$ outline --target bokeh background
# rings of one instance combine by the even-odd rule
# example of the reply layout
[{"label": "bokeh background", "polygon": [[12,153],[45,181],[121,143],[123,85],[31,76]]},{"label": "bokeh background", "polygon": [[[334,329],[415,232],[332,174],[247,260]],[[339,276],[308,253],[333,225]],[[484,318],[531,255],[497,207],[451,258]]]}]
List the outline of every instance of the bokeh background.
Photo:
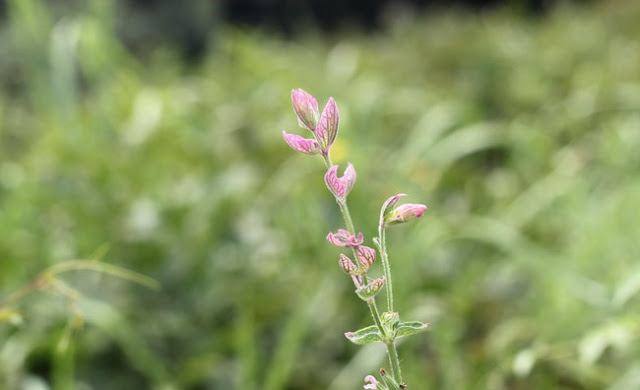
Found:
[{"label": "bokeh background", "polygon": [[0,5],[0,302],[33,279],[42,269],[67,260],[89,258],[106,247],[102,261],[146,274],[162,284],[158,291],[90,270],[67,273],[60,278],[80,293],[74,304],[50,289],[35,293],[13,308],[21,312],[0,322],[0,388],[9,390],[84,389],[238,389],[249,390],[358,389],[364,376],[385,365],[384,346],[351,346],[342,334],[369,324],[368,312],[337,265],[339,251],[323,240],[327,232],[341,227],[341,217],[323,182],[322,159],[294,153],[282,140],[280,131],[299,132],[289,99],[291,88],[303,88],[317,97],[321,106],[332,95],[339,104],[342,127],[332,155],[336,163],[353,162],[359,177],[349,201],[356,226],[371,243],[381,202],[397,192],[409,193],[409,201],[430,206],[425,218],[390,230],[388,238],[398,309],[404,319],[431,322],[429,332],[408,339],[399,346],[405,378],[412,389],[595,389],[622,390],[640,388],[639,316],[640,246],[640,2],[620,0],[583,3],[519,1],[483,3],[388,2],[258,2],[84,1],[6,0]]}]

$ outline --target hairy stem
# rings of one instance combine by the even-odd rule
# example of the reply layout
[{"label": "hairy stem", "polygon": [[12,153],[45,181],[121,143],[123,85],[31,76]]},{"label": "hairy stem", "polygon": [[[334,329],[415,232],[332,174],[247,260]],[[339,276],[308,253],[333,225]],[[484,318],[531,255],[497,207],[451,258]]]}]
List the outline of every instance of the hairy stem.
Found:
[{"label": "hairy stem", "polygon": [[393,292],[390,265],[386,248],[386,240],[385,229],[382,223],[379,227],[379,250],[384,273],[385,278],[387,303],[387,310],[393,314],[394,309],[393,304]]},{"label": "hairy stem", "polygon": [[392,369],[392,374],[395,380],[400,384],[404,383],[403,382],[400,366],[399,358],[397,350],[394,339],[393,339],[386,342],[388,353],[389,358]]}]

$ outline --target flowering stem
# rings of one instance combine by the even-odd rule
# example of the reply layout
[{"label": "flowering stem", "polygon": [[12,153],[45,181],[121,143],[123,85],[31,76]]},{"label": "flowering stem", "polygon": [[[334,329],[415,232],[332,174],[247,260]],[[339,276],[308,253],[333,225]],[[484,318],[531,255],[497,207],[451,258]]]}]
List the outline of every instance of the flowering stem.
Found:
[{"label": "flowering stem", "polygon": [[[386,339],[387,352],[390,364],[392,377],[399,383],[403,383],[399,360],[394,338],[388,339],[392,335],[388,335],[383,324],[374,297],[366,301],[375,324],[384,339]],[[379,227],[379,235],[380,245],[379,249],[382,261],[385,279],[387,300],[388,311],[393,313],[393,295],[390,268],[388,257],[386,252],[385,237],[385,229],[381,224]],[[346,227],[350,234],[355,235],[356,233],[354,225],[346,200],[338,200],[337,202],[340,208]],[[328,154],[323,157],[327,169],[333,165],[330,157]],[[367,275],[363,273],[363,282],[367,284]],[[362,270],[360,262],[357,262],[358,268]],[[355,251],[352,247],[354,257],[357,258]]]}]

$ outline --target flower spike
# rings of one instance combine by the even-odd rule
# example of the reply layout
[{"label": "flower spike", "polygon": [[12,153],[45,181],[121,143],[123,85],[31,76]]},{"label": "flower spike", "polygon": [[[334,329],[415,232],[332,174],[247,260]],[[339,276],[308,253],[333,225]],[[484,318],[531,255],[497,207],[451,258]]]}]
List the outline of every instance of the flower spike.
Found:
[{"label": "flower spike", "polygon": [[354,185],[356,180],[356,173],[355,169],[351,163],[348,163],[347,168],[346,168],[342,177],[337,176],[338,165],[331,166],[325,175],[325,182],[328,188],[336,198],[337,201],[344,202],[348,194]]},{"label": "flower spike", "polygon": [[298,118],[298,122],[301,127],[314,131],[318,123],[319,119],[318,104],[316,99],[311,95],[301,89],[294,89],[291,93],[292,104],[295,112]]},{"label": "flower spike", "polygon": [[322,153],[318,142],[312,139],[307,139],[295,134],[289,134],[283,131],[283,137],[289,146],[295,150],[301,153],[311,155],[316,155]]}]

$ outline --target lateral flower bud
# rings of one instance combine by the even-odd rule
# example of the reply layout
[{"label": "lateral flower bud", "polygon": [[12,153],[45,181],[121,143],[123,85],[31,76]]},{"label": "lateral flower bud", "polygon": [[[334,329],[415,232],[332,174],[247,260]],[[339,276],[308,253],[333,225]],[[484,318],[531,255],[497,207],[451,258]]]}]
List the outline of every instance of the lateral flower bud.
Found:
[{"label": "lateral flower bud", "polygon": [[334,165],[329,168],[325,175],[325,182],[327,187],[336,198],[339,201],[344,201],[356,182],[356,173],[355,169],[351,163],[348,163],[347,167],[344,172],[342,177],[337,176],[338,165]]},{"label": "lateral flower bud", "polygon": [[316,99],[311,95],[301,89],[293,89],[291,95],[292,105],[297,116],[300,127],[307,128],[313,132],[318,124],[319,118],[318,104]]},{"label": "lateral flower bud", "polygon": [[343,254],[340,254],[339,267],[346,273],[352,275],[357,273],[358,271],[358,267],[352,261],[349,257]]},{"label": "lateral flower bud", "polygon": [[376,258],[376,251],[372,248],[364,245],[360,245],[355,248],[356,255],[359,262],[365,272],[369,270],[374,263]]},{"label": "lateral flower bud", "polygon": [[315,129],[316,138],[322,147],[324,154],[327,154],[331,146],[335,140],[338,132],[339,122],[339,111],[334,99],[331,97],[326,104],[320,117],[319,122]]},{"label": "lateral flower bud", "polygon": [[385,278],[381,277],[372,281],[368,284],[357,289],[356,293],[362,300],[367,301],[371,299],[376,296],[383,286],[385,282]]},{"label": "lateral flower bud", "polygon": [[382,224],[388,215],[393,211],[394,207],[397,203],[402,197],[406,196],[407,195],[403,193],[400,193],[389,198],[385,201],[381,209],[380,218],[380,223]]},{"label": "lateral flower bud", "polygon": [[412,219],[421,217],[427,209],[427,206],[420,204],[406,204],[396,207],[395,206],[402,196],[403,198],[407,194],[397,194],[387,199],[381,209],[379,222],[381,227],[385,227],[391,225],[406,222]]},{"label": "lateral flower bud", "polygon": [[385,219],[385,225],[390,225],[402,223],[406,222],[412,219],[418,218],[423,216],[423,213],[427,210],[427,206],[420,204],[403,204],[392,211]]},{"label": "lateral flower bud", "polygon": [[301,153],[311,155],[316,155],[322,152],[320,147],[317,141],[312,139],[307,139],[295,134],[287,134],[286,131],[283,131],[283,137],[289,146],[295,150]]},{"label": "lateral flower bud", "polygon": [[363,234],[358,232],[357,236],[354,236],[347,231],[348,230],[340,229],[335,233],[329,232],[326,238],[328,242],[339,247],[355,247],[362,244],[364,240]]}]

